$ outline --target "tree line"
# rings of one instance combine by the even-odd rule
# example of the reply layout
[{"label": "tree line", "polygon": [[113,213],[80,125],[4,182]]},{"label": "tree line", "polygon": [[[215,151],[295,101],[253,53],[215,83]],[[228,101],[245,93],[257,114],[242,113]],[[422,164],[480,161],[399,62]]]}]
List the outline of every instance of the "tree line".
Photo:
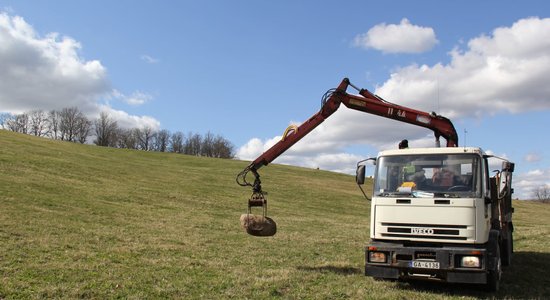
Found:
[{"label": "tree line", "polygon": [[215,135],[209,132],[203,135],[191,132],[185,134],[181,131],[173,132],[164,129],[156,130],[147,126],[140,128],[122,128],[107,112],[101,112],[97,119],[90,120],[76,106],[59,110],[34,110],[19,114],[0,114],[0,127],[7,130],[31,135],[84,144],[90,141],[99,146],[142,150],[147,151],[171,152],[191,155],[222,158],[234,158],[234,147],[232,143],[220,135]]},{"label": "tree line", "polygon": [[535,189],[533,193],[534,196],[537,201],[545,203],[550,203],[550,186],[549,188],[546,184],[545,186],[541,186]]}]

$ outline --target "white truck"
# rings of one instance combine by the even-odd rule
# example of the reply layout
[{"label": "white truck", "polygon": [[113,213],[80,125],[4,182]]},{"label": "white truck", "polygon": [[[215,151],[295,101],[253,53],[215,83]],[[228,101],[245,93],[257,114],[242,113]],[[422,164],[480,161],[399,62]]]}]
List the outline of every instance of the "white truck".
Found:
[{"label": "white truck", "polygon": [[[276,222],[267,216],[267,200],[262,189],[258,169],[267,165],[332,115],[342,104],[351,109],[427,128],[434,132],[436,148],[390,150],[381,152],[379,156],[359,162],[357,170],[357,184],[364,184],[367,161],[373,162],[373,191],[371,209],[370,242],[366,249],[366,275],[381,278],[395,279],[404,278],[420,278],[453,282],[486,284],[487,288],[494,291],[498,289],[503,266],[510,265],[513,251],[513,233],[511,196],[514,191],[511,187],[514,164],[503,159],[502,168],[493,173],[489,165],[489,157],[479,148],[458,147],[458,136],[451,121],[442,116],[405,107],[389,102],[365,89],[358,89],[345,77],[337,88],[328,90],[323,97],[321,110],[299,126],[290,126],[283,135],[282,139],[262,154],[236,176],[238,185],[252,187],[252,195],[248,201],[248,213],[241,216],[241,224],[249,234],[256,236],[273,236],[276,232]],[[252,215],[251,207],[263,207],[263,215]],[[349,86],[359,91],[358,95],[346,93]],[[440,136],[446,139],[446,147],[440,147]],[[254,182],[246,180],[249,173],[254,175]],[[361,187],[365,197],[369,198]]]},{"label": "white truck", "polygon": [[[381,152],[376,159],[367,159],[375,164],[371,210],[370,241],[365,250],[366,263],[365,274],[377,278],[393,279],[408,278],[432,279],[452,282],[485,284],[488,290],[497,291],[503,267],[510,265],[513,251],[513,232],[511,196],[513,191],[511,187],[514,164],[504,159],[501,169],[492,176],[488,156],[479,148],[446,147],[390,150]],[[358,165],[357,179],[359,184],[364,183],[366,165],[364,160]]]}]

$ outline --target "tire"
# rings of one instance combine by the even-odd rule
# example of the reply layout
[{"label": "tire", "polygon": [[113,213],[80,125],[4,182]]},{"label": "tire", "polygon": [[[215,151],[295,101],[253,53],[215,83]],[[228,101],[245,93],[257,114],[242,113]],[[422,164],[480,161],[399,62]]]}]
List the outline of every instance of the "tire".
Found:
[{"label": "tire", "polygon": [[487,282],[485,287],[487,292],[497,292],[499,289],[500,285],[500,281],[502,274],[502,263],[500,253],[500,247],[501,246],[497,245],[496,254],[496,265],[494,270],[489,270],[488,274],[487,275]]}]

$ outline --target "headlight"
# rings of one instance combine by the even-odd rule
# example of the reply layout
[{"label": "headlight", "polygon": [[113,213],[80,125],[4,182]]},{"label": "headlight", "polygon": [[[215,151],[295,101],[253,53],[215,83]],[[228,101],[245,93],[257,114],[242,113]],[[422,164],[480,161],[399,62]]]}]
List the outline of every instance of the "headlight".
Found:
[{"label": "headlight", "polygon": [[480,266],[480,258],[476,256],[465,256],[463,257],[462,257],[460,262],[460,266],[466,268],[479,268]]},{"label": "headlight", "polygon": [[380,263],[384,263],[387,261],[387,257],[385,252],[382,252],[372,251],[370,252],[369,253],[369,262]]}]

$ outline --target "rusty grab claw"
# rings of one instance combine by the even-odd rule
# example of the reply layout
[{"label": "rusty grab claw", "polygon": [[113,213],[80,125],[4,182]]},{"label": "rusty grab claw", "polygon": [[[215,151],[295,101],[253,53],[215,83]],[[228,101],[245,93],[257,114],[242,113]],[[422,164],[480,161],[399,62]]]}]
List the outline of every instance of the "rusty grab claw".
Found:
[{"label": "rusty grab claw", "polygon": [[242,214],[240,218],[241,225],[246,231],[250,235],[263,237],[266,236],[271,236],[275,235],[276,231],[276,224],[274,220],[268,217],[258,215],[248,214]]},{"label": "rusty grab claw", "polygon": [[[248,201],[248,212],[241,215],[240,220],[241,226],[245,229],[248,234],[255,236],[271,236],[275,235],[277,229],[276,224],[274,220],[266,216],[267,212],[267,200],[262,192],[254,192],[251,197]],[[262,215],[258,215],[252,214],[252,207],[262,207]]]}]

